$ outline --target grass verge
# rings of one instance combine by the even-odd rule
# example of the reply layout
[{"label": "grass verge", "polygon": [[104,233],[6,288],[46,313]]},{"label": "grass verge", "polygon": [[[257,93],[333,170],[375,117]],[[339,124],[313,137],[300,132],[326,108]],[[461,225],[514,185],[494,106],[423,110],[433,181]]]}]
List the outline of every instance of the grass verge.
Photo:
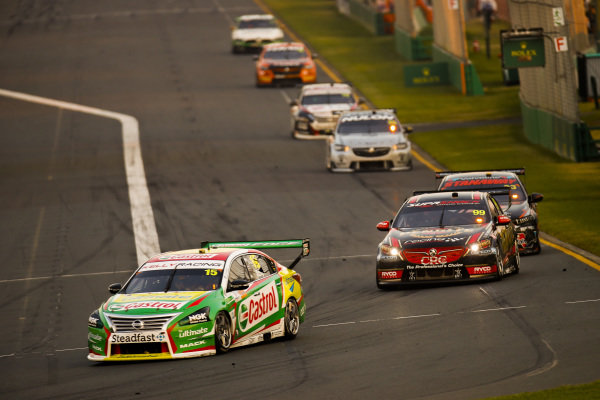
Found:
[{"label": "grass verge", "polygon": [[[497,56],[500,52],[499,30],[508,28],[507,23],[495,22],[492,29],[490,59],[485,54],[483,29],[480,21],[474,20],[467,24],[467,38],[469,46],[475,38],[482,44],[482,51],[470,55],[486,92],[484,96],[464,96],[450,86],[411,88],[404,88],[403,66],[407,64],[396,52],[393,36],[374,36],[358,23],[340,14],[334,0],[261,0],[290,28],[312,46],[345,80],[349,81],[378,108],[395,107],[402,121],[411,124],[431,122],[455,122],[520,117],[519,86],[505,86],[502,79],[501,64]],[[489,126],[414,133],[410,138],[449,170],[524,167],[527,172],[525,183],[529,191],[543,193],[546,199],[538,206],[541,229],[552,236],[600,256],[600,214],[596,207],[600,193],[600,162],[576,163],[563,159],[551,152],[527,142],[520,124],[497,124],[490,122]],[[585,102],[582,106],[582,119],[600,126],[600,112]]]}]

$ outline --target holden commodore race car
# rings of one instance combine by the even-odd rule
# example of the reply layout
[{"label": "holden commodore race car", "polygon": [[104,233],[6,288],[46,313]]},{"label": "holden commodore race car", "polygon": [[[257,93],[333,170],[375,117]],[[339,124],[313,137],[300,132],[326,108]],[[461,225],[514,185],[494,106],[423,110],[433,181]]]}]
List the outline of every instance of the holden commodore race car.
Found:
[{"label": "holden commodore race car", "polygon": [[[152,258],[139,267],[124,285],[114,284],[109,287],[112,296],[90,315],[88,322],[88,359],[94,361],[172,359],[205,356],[226,352],[233,348],[279,337],[294,339],[305,317],[306,307],[301,285],[301,276],[291,268],[310,252],[309,239],[295,239],[257,242],[204,242],[199,249],[186,250],[163,253]],[[289,267],[284,267],[259,249],[301,248],[301,252]]]},{"label": "holden commodore race car", "polygon": [[342,112],[355,110],[359,108],[360,104],[364,104],[364,100],[356,97],[351,86],[345,83],[316,83],[303,86],[297,99],[290,102],[291,110],[291,129],[293,138],[310,139],[316,139],[325,138],[332,133]]},{"label": "holden commodore race car", "polygon": [[436,178],[441,179],[438,189],[442,191],[467,190],[490,191],[501,185],[505,187],[511,192],[503,196],[495,196],[507,216],[511,217],[516,228],[520,254],[538,254],[541,250],[539,235],[537,208],[537,203],[543,200],[543,195],[539,193],[527,193],[524,186],[519,177],[525,175],[525,168],[518,168],[514,169],[466,171],[448,171],[436,172]]},{"label": "holden commodore race car", "polygon": [[262,50],[263,45],[275,42],[283,41],[284,37],[284,33],[279,27],[276,20],[272,15],[266,14],[254,14],[250,15],[244,15],[235,19],[235,26],[231,34],[232,46],[232,53],[238,53],[252,51],[258,51]]},{"label": "holden commodore race car", "polygon": [[[412,284],[434,283],[494,279],[502,279],[505,274],[519,272],[520,261],[514,225],[509,217],[503,214],[500,206],[490,192],[441,192],[417,193],[405,201],[392,221],[382,221],[377,226],[377,230],[389,232],[379,245],[376,261],[376,281],[378,288],[383,289],[393,286],[406,286]],[[495,194],[505,194],[506,190]]]},{"label": "holden commodore race car", "polygon": [[260,55],[255,57],[256,62],[255,66],[256,70],[256,86],[261,87],[271,85],[277,82],[288,83],[301,83],[303,84],[316,82],[317,76],[316,66],[313,57],[315,57],[303,43],[297,42],[283,42],[265,45]]},{"label": "holden commodore race car", "polygon": [[385,169],[393,171],[408,170],[412,168],[411,150],[411,143],[406,137],[407,133],[412,132],[412,127],[402,127],[393,109],[376,109],[344,112],[340,117],[333,134],[329,137],[326,152],[326,168],[333,172],[351,172],[356,170],[373,168],[380,169]]}]

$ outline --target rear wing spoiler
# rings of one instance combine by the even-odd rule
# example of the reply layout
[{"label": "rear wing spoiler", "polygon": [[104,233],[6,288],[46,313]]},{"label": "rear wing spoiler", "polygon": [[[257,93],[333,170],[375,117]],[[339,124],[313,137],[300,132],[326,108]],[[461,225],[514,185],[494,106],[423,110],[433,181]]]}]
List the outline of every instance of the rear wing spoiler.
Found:
[{"label": "rear wing spoiler", "polygon": [[472,189],[474,188],[467,189],[467,188],[463,189],[441,190],[419,191],[414,191],[413,196],[431,193],[438,193],[461,192],[486,192],[493,196],[493,197],[501,195],[507,195],[509,200],[507,201],[509,202],[508,207],[512,206],[512,199],[510,194],[511,192],[510,188],[502,186],[494,187],[485,189],[477,190]]},{"label": "rear wing spoiler", "polygon": [[302,248],[300,253],[288,268],[292,268],[304,257],[308,256],[310,253],[310,241],[309,237],[304,239],[274,240],[252,241],[222,242],[211,242],[205,241],[201,243],[200,248],[202,249],[233,248],[258,249],[270,249],[293,248]]},{"label": "rear wing spoiler", "polygon": [[525,175],[525,167],[520,168],[506,169],[499,169],[479,170],[475,170],[453,171],[441,171],[435,172],[435,178],[440,179],[453,174],[463,173],[486,172],[509,172],[514,173],[517,175]]}]

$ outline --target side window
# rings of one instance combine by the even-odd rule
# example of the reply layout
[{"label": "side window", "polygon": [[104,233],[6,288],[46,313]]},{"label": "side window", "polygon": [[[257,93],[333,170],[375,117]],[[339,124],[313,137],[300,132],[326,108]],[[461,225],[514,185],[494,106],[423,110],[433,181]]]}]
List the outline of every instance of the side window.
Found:
[{"label": "side window", "polygon": [[247,266],[246,268],[244,257],[240,256],[233,260],[231,264],[231,268],[230,268],[228,281],[231,282],[237,280],[242,280],[251,281],[253,280],[250,275]]},{"label": "side window", "polygon": [[274,272],[274,267],[271,260],[269,260],[262,256],[257,254],[251,254],[247,256],[247,258],[249,269],[253,271],[256,275],[256,279],[261,279],[270,275]]},{"label": "side window", "polygon": [[490,196],[488,199],[488,206],[489,206],[492,217],[502,214],[501,209],[497,204],[495,199],[494,198]]}]

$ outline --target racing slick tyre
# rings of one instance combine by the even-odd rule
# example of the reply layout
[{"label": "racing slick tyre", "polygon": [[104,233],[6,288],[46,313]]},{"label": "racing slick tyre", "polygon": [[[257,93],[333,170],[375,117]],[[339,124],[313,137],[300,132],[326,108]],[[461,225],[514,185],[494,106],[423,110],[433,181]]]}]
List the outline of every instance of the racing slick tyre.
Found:
[{"label": "racing slick tyre", "polygon": [[497,274],[496,280],[500,281],[501,280],[503,279],[504,275],[504,267],[502,259],[502,257],[499,252],[499,249],[498,252],[496,254]]},{"label": "racing slick tyre", "polygon": [[215,318],[215,345],[217,353],[226,353],[230,349],[232,342],[232,331],[230,322],[228,317],[225,312],[219,312]]},{"label": "racing slick tyre", "polygon": [[541,253],[541,246],[539,238],[539,236],[536,240],[536,244],[534,250],[530,253],[534,255]]},{"label": "racing slick tyre", "polygon": [[298,305],[295,299],[291,298],[287,301],[285,309],[284,319],[285,339],[294,339],[298,333],[299,329],[300,321]]},{"label": "racing slick tyre", "polygon": [[518,244],[515,244],[516,248],[516,250],[513,262],[513,267],[512,274],[515,275],[519,273],[520,269],[520,254],[518,250]]}]

